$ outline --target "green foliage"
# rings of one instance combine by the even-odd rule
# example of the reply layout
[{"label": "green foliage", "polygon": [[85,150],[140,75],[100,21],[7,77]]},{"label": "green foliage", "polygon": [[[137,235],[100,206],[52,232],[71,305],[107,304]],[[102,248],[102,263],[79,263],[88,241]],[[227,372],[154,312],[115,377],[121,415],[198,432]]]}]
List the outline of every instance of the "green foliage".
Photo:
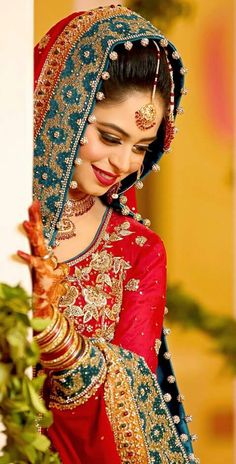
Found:
[{"label": "green foliage", "polygon": [[[38,319],[29,319],[28,314],[30,310],[29,298],[21,286],[11,287],[5,284],[0,284],[0,412],[2,422],[5,428],[6,444],[3,450],[3,454],[0,458],[0,464],[25,464],[29,463],[36,464],[60,464],[59,456],[49,451],[50,441],[38,431],[39,426],[48,427],[51,423],[51,414],[46,408],[40,394],[45,378],[41,376],[31,379],[26,375],[26,369],[36,365],[39,358],[39,352],[37,344],[29,339],[29,330],[33,327],[38,330],[42,330],[49,322]],[[183,292],[179,286],[169,286],[167,293],[167,302],[170,309],[170,320],[187,328],[198,329],[213,338],[217,351],[224,355],[229,366],[236,372],[236,322],[233,318],[211,314],[204,308]]]},{"label": "green foliage", "polygon": [[236,374],[236,320],[231,317],[222,316],[213,314],[208,311],[190,297],[184,293],[178,285],[168,287],[167,296],[167,303],[171,310],[169,313],[170,320],[183,326],[190,329],[191,328],[198,329],[209,336],[213,339],[218,352],[225,356],[228,365]]},{"label": "green foliage", "polygon": [[0,284],[0,413],[6,437],[6,444],[3,450],[3,454],[0,458],[0,464],[20,463],[47,464],[55,464],[60,462],[58,456],[49,450],[50,442],[39,430],[40,426],[48,427],[52,421],[51,413],[46,408],[43,401],[40,397],[40,393],[46,376],[30,379],[26,373],[26,369],[36,365],[39,358],[39,350],[35,341],[29,339],[30,327],[41,330],[49,323],[38,319],[30,319],[28,315],[30,308],[29,299],[26,293],[20,286],[12,287],[5,284]]},{"label": "green foliage", "polygon": [[149,20],[164,32],[170,29],[176,19],[177,18],[187,16],[192,12],[192,6],[188,0],[168,0],[168,2],[165,0],[127,0],[126,3],[127,6],[138,13],[142,16]]}]

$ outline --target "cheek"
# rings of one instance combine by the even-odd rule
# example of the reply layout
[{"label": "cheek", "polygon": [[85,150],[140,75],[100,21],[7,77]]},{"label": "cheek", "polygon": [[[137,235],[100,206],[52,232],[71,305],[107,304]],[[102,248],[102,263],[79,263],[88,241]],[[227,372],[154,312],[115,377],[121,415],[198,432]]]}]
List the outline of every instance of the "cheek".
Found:
[{"label": "cheek", "polygon": [[80,147],[78,153],[79,157],[85,161],[92,162],[94,162],[106,157],[106,148],[99,138],[98,134],[96,132],[92,126],[89,126],[85,132],[85,136],[88,140],[87,144]]},{"label": "cheek", "polygon": [[81,159],[85,161],[92,162],[99,160],[105,156],[103,147],[101,147],[100,143],[92,141],[91,141],[87,143],[89,144],[80,147],[78,154]]},{"label": "cheek", "polygon": [[140,154],[139,157],[134,160],[131,166],[132,173],[133,172],[138,171],[141,167],[143,163],[145,156],[146,155],[141,156]]}]

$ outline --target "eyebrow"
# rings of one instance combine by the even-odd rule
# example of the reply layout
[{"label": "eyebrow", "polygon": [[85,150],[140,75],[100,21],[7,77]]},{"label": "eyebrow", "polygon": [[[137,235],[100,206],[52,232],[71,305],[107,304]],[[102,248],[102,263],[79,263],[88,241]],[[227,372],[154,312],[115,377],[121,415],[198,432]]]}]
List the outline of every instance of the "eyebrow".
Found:
[{"label": "eyebrow", "polygon": [[[128,138],[131,136],[128,133],[118,126],[112,123],[108,123],[99,121],[97,121],[97,123],[104,126],[115,130],[124,136]],[[154,141],[155,139],[156,141],[156,136],[154,137],[149,137],[141,139],[140,142],[149,142],[149,143]]]}]

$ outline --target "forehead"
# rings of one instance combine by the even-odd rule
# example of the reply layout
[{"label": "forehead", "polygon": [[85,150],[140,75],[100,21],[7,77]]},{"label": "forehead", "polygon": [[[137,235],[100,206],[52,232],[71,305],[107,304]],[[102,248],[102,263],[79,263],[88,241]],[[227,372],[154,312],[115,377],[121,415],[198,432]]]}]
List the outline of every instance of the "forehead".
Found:
[{"label": "forehead", "polygon": [[151,96],[150,92],[145,92],[133,91],[125,97],[123,101],[119,102],[112,101],[108,101],[104,103],[100,103],[95,106],[94,113],[97,119],[98,124],[103,122],[117,125],[131,136],[138,138],[146,138],[148,137],[152,138],[156,136],[157,130],[164,116],[165,106],[162,98],[157,94],[153,103],[155,107],[156,111],[155,126],[145,130],[142,130],[137,126],[135,118],[135,113],[141,109],[145,105],[151,103]]}]

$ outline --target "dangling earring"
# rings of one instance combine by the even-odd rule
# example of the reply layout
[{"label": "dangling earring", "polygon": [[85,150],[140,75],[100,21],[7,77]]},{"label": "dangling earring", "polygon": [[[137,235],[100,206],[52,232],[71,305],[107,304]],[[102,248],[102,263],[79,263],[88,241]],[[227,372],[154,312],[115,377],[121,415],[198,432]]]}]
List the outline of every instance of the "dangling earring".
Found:
[{"label": "dangling earring", "polygon": [[80,166],[82,163],[82,159],[78,157],[78,159],[77,157],[74,161],[74,165],[76,166]]},{"label": "dangling earring", "polygon": [[143,164],[139,169],[137,174],[137,178],[135,183],[135,187],[138,189],[142,189],[143,187],[143,182],[141,181],[141,177],[143,170]]},{"label": "dangling earring", "polygon": [[120,182],[115,184],[108,190],[108,191],[106,195],[107,197],[107,201],[109,205],[111,204],[113,200],[118,199],[119,196],[117,192],[119,191],[120,186]]}]

